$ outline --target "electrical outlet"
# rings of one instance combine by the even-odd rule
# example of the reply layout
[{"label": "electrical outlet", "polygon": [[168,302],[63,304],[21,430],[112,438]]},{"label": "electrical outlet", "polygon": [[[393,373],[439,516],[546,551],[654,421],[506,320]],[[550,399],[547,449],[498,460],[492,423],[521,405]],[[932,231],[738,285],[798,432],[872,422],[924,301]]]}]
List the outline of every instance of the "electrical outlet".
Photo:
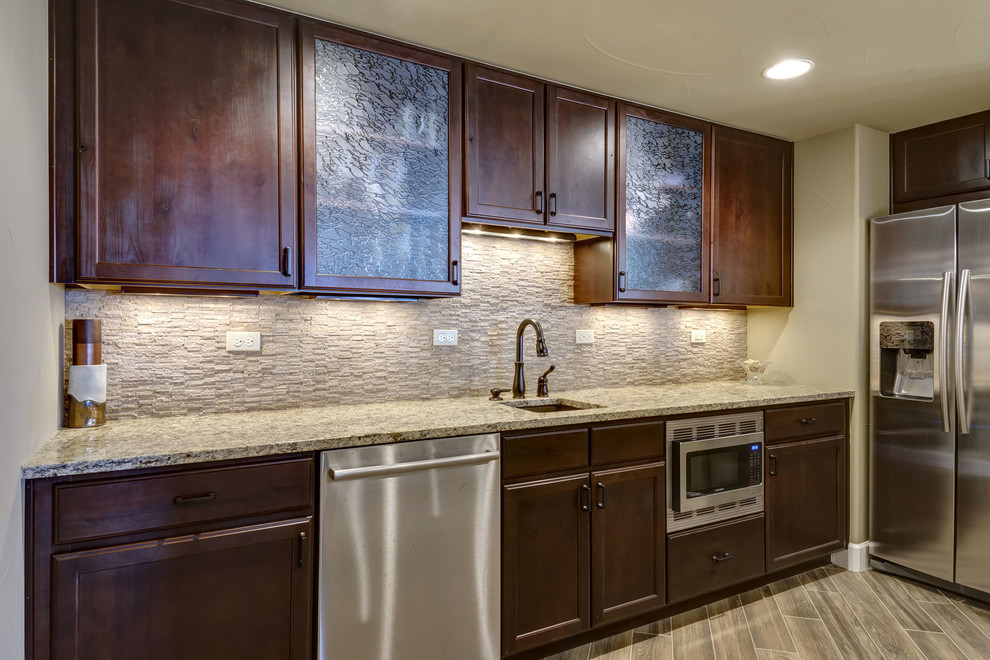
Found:
[{"label": "electrical outlet", "polygon": [[691,330],[691,343],[706,343],[706,330]]},{"label": "electrical outlet", "polygon": [[261,352],[261,332],[226,332],[226,350],[229,352]]},{"label": "electrical outlet", "polygon": [[445,329],[441,330],[434,330],[433,343],[434,346],[456,346],[458,343],[458,331],[455,329]]},{"label": "electrical outlet", "polygon": [[595,341],[595,335],[593,329],[585,329],[581,330],[576,330],[576,344],[593,344]]}]

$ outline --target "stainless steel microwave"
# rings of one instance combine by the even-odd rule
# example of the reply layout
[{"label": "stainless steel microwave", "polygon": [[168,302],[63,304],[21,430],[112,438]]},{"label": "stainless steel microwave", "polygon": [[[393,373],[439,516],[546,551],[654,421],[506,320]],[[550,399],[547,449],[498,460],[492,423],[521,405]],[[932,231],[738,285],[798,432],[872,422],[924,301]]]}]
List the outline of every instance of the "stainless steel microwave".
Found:
[{"label": "stainless steel microwave", "polygon": [[763,461],[764,439],[761,431],[736,435],[703,439],[675,440],[670,443],[670,449],[671,509],[676,512],[687,512],[743,500],[763,493]]}]

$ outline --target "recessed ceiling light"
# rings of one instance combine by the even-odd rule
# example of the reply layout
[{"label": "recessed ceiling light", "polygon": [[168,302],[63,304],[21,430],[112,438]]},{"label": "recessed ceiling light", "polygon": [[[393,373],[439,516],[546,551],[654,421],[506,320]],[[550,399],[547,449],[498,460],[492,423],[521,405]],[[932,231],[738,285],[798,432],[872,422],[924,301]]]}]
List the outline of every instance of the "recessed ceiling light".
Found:
[{"label": "recessed ceiling light", "polygon": [[782,61],[769,67],[763,71],[763,76],[770,79],[785,79],[797,77],[805,74],[811,70],[815,65],[812,61],[805,59],[793,59]]}]

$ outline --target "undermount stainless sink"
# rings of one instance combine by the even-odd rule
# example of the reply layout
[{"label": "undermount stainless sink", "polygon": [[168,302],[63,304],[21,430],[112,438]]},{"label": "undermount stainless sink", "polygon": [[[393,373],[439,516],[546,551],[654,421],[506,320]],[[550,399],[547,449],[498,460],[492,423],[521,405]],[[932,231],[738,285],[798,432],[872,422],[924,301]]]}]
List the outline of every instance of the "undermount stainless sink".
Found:
[{"label": "undermount stainless sink", "polygon": [[603,406],[578,401],[555,398],[541,399],[530,400],[524,399],[499,402],[503,405],[530,412],[541,413],[560,412],[600,408]]}]

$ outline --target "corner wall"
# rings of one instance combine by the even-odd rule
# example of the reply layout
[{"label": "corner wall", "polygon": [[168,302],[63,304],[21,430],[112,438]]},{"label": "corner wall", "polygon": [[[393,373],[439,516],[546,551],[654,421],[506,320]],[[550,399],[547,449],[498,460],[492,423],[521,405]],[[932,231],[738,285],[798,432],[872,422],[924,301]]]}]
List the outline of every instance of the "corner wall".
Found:
[{"label": "corner wall", "polygon": [[867,218],[888,214],[889,157],[887,133],[859,125],[795,143],[794,309],[751,309],[748,315],[747,342],[749,357],[774,361],[765,378],[770,382],[796,382],[854,390],[850,426],[849,481],[850,543],[868,541],[868,423],[869,395],[867,384],[868,348],[866,331],[868,278]]},{"label": "corner wall", "polygon": [[0,659],[23,659],[24,621],[23,507],[20,465],[58,426],[60,405],[61,329],[63,310],[63,289],[48,284],[48,124],[47,3],[37,0],[0,0],[0,142],[0,266],[0,401],[0,603]]}]

